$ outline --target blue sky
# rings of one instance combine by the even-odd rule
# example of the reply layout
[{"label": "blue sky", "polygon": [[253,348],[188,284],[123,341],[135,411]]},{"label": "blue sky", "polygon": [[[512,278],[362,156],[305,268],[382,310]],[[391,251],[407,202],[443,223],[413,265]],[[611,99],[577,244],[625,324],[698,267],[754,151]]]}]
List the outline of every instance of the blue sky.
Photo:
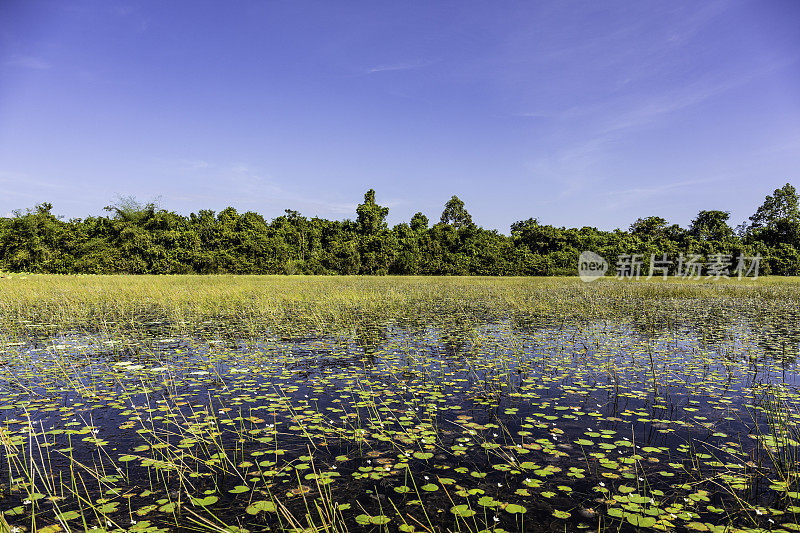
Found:
[{"label": "blue sky", "polygon": [[133,195],[182,213],[229,206],[274,218],[290,207],[308,216],[352,218],[366,188],[376,188],[378,203],[390,206],[389,223],[405,222],[418,210],[437,220],[448,197],[458,194],[479,225],[506,233],[512,222],[534,216],[545,224],[626,228],[637,216],[658,215],[685,226],[701,208],[730,210],[734,226],[754,212],[767,193],[789,181],[800,187],[800,2],[792,0],[722,1],[383,2],[15,1],[0,1],[0,215],[47,200],[66,218],[98,214],[118,195]]}]

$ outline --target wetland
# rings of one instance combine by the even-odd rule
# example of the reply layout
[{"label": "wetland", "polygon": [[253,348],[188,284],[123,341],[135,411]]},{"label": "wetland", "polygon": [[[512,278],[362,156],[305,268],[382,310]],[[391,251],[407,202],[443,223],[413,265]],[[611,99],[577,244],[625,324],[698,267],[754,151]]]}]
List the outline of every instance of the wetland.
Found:
[{"label": "wetland", "polygon": [[572,278],[345,278],[257,276],[14,276],[0,284],[0,527],[5,531],[470,531],[797,531],[800,508],[798,354],[800,285],[794,278],[720,282],[600,280],[589,285]]}]

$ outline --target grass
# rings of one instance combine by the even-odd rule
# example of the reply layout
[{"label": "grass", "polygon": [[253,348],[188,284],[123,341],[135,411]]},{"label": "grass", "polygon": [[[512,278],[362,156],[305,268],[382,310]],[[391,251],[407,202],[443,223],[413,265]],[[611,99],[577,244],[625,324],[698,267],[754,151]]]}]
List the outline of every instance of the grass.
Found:
[{"label": "grass", "polygon": [[[366,321],[451,321],[515,316],[522,319],[535,317],[572,318],[616,317],[639,311],[658,314],[676,300],[701,301],[708,299],[744,299],[755,303],[796,301],[800,294],[800,278],[763,277],[755,281],[724,280],[719,282],[699,282],[682,280],[622,282],[610,278],[587,284],[575,278],[397,277],[247,276],[104,276],[13,275],[0,280],[0,318],[6,331],[16,331],[21,327],[82,327],[94,331],[141,328],[144,321],[165,320],[174,328],[194,329],[208,321],[233,322],[255,334],[266,328],[285,328],[289,331],[348,329]],[[645,309],[655,303],[656,309]]]}]

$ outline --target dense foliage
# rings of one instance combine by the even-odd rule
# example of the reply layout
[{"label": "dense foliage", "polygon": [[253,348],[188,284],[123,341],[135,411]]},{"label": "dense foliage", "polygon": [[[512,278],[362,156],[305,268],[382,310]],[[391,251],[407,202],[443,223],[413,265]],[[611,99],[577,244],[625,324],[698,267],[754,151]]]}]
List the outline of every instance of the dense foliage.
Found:
[{"label": "dense foliage", "polygon": [[232,206],[218,213],[204,210],[185,216],[125,197],[106,209],[110,215],[63,221],[52,213],[52,204],[43,203],[9,218],[0,218],[0,269],[19,272],[62,273],[149,273],[153,274],[200,273],[488,275],[575,275],[578,255],[583,250],[595,251],[611,263],[610,274],[619,255],[641,254],[643,274],[647,272],[651,254],[673,260],[681,254],[697,254],[706,262],[715,254],[729,254],[734,265],[739,257],[761,255],[760,274],[800,275],[800,213],[796,189],[788,183],[767,197],[748,222],[734,230],[728,225],[729,213],[722,211],[701,211],[686,230],[655,216],[637,219],[628,230],[602,231],[592,227],[566,228],[542,224],[534,218],[513,223],[510,237],[475,225],[463,202],[455,196],[446,203],[439,223],[431,226],[426,216],[417,212],[409,222],[387,227],[388,208],[377,205],[373,189],[367,192],[354,220],[339,221],[305,217],[291,210],[269,222],[255,212],[238,213]]}]

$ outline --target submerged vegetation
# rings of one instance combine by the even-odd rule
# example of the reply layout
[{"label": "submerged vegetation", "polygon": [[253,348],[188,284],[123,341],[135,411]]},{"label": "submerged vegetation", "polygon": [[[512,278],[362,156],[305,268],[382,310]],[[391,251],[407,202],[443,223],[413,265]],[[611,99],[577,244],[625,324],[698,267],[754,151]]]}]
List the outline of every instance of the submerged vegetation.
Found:
[{"label": "submerged vegetation", "polygon": [[586,250],[597,252],[612,263],[618,256],[636,254],[646,259],[642,273],[647,274],[649,257],[696,255],[702,263],[718,253],[733,259],[761,256],[761,274],[800,275],[800,211],[796,189],[788,183],[768,196],[747,223],[731,229],[727,211],[701,210],[686,229],[655,215],[637,219],[628,230],[603,231],[593,227],[567,228],[543,224],[533,218],[513,223],[508,236],[476,226],[462,201],[455,195],[446,203],[438,223],[430,225],[427,216],[417,212],[409,222],[387,227],[388,208],[377,205],[374,190],[369,190],[356,210],[356,220],[336,221],[305,217],[293,209],[269,222],[255,212],[240,213],[230,206],[217,214],[205,209],[188,217],[125,197],[107,208],[110,215],[63,221],[52,213],[53,206],[46,202],[10,218],[0,218],[0,269],[17,272],[110,274],[115,273],[156,274],[281,274],[524,275],[576,275],[578,254]]},{"label": "submerged vegetation", "polygon": [[602,280],[589,284],[566,278],[213,277],[15,276],[0,281],[0,530],[9,531],[406,531],[799,531],[800,502],[798,357],[800,284],[794,279],[765,278],[747,282],[643,282]]}]

